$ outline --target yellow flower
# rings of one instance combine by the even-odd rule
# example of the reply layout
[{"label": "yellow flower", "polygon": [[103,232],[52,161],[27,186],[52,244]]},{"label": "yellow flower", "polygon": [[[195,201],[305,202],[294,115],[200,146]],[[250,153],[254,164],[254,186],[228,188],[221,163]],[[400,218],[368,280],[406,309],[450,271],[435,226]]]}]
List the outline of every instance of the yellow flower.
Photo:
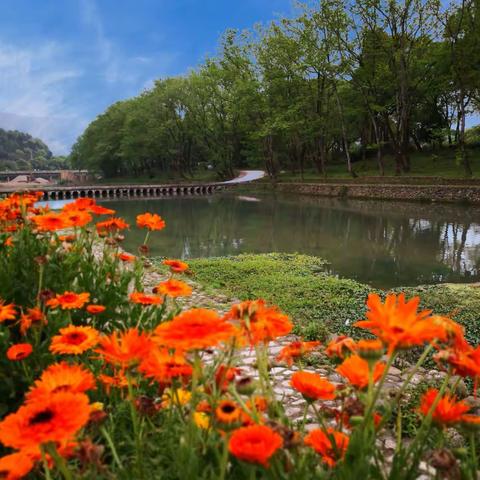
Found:
[{"label": "yellow flower", "polygon": [[91,407],[93,411],[103,411],[104,409],[104,404],[101,402],[95,402],[91,404]]},{"label": "yellow flower", "polygon": [[210,425],[210,420],[208,415],[204,412],[194,412],[193,415],[193,419],[197,427],[201,428],[202,429],[208,429]]},{"label": "yellow flower", "polygon": [[191,397],[191,392],[182,388],[173,390],[169,388],[167,388],[162,396],[162,402],[161,404],[162,408],[167,408],[175,404],[180,406],[186,404],[190,401]]}]

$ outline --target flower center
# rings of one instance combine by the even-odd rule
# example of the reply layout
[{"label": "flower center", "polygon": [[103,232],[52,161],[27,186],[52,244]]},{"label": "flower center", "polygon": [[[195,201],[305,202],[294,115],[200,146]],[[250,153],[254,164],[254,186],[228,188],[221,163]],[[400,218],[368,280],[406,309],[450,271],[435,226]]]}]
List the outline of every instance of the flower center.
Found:
[{"label": "flower center", "polygon": [[67,343],[75,345],[79,345],[85,341],[87,337],[84,333],[78,332],[74,332],[67,335],[66,338]]},{"label": "flower center", "polygon": [[54,418],[54,414],[50,409],[46,409],[37,413],[37,414],[30,419],[29,424],[32,425],[36,425],[44,423],[47,423]]},{"label": "flower center", "polygon": [[234,412],[236,410],[235,406],[228,404],[227,405],[223,405],[221,409],[223,410],[221,411],[227,414],[230,414]]}]

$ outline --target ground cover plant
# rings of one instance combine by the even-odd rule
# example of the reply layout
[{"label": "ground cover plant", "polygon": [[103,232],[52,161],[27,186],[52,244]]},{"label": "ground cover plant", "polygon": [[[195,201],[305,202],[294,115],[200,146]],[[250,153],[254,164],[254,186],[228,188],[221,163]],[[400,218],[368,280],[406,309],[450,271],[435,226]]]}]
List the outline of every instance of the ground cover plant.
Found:
[{"label": "ground cover plant", "polygon": [[[480,418],[468,401],[459,397],[457,387],[462,376],[476,380],[480,372],[480,348],[468,344],[463,327],[450,318],[419,309],[419,298],[406,299],[403,294],[389,294],[384,302],[375,292],[368,296],[364,321],[352,318],[358,332],[368,332],[370,340],[337,337],[327,344],[295,340],[280,352],[275,361],[299,365],[289,381],[303,396],[304,419],[293,423],[272,389],[267,345],[293,331],[293,320],[265,300],[248,300],[235,305],[223,316],[212,310],[194,308],[182,312],[176,299],[192,294],[191,287],[179,278],[190,266],[179,260],[164,261],[172,275],[149,292],[143,291],[142,282],[150,237],[166,227],[160,216],[148,212],[137,217],[137,227],[145,229],[145,239],[136,257],[119,248],[127,223],[90,199],[77,199],[58,213],[35,206],[38,194],[13,195],[0,202],[0,299],[2,400],[0,477],[11,480],[25,477],[50,479],[105,478],[229,479],[416,478],[423,460],[451,478],[477,478],[477,437]],[[415,373],[432,351],[438,366],[447,373],[438,388],[428,389],[415,404],[405,396]],[[417,362],[392,398],[382,397],[382,386],[394,360],[405,350],[421,349]],[[387,428],[393,428],[401,441],[403,421],[415,414],[419,425],[409,442],[397,441],[393,454],[385,452],[377,443]],[[337,362],[338,382],[331,382],[304,366],[304,358],[315,350]],[[244,348],[255,351],[258,377],[244,377],[237,366],[239,352]],[[464,448],[453,449],[446,428],[458,430],[464,440]],[[313,414],[317,423],[314,429],[305,430],[306,417]]]},{"label": "ground cover plant", "polygon": [[[267,254],[245,254],[234,256],[203,259],[192,259],[190,262],[193,278],[208,290],[226,293],[229,297],[248,300],[260,297],[277,305],[295,320],[295,328],[298,333],[311,339],[323,340],[330,334],[359,335],[358,329],[353,326],[355,320],[363,317],[365,313],[364,300],[369,293],[374,292],[384,297],[388,293],[351,279],[338,278],[329,274],[328,263],[317,257],[299,254],[271,253]],[[455,320],[465,327],[468,340],[475,344],[480,343],[480,289],[473,285],[440,284],[427,286],[405,287],[395,290],[396,293],[405,292],[408,297],[420,296],[422,307],[443,315],[454,315]]]}]

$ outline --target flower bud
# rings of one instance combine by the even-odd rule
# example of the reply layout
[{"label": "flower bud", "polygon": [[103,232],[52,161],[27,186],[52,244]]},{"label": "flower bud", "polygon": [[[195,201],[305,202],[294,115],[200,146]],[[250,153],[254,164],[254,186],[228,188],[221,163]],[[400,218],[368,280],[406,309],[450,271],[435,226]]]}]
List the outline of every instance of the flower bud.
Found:
[{"label": "flower bud", "polygon": [[379,340],[359,340],[356,346],[358,355],[362,358],[368,362],[375,362],[381,358],[384,352],[383,343]]},{"label": "flower bud", "polygon": [[363,423],[364,419],[364,417],[362,416],[353,416],[349,418],[349,423],[353,426],[361,425]]},{"label": "flower bud", "polygon": [[257,382],[252,379],[254,378],[247,376],[245,376],[236,381],[235,387],[238,393],[242,395],[252,395],[255,391],[257,388]]}]

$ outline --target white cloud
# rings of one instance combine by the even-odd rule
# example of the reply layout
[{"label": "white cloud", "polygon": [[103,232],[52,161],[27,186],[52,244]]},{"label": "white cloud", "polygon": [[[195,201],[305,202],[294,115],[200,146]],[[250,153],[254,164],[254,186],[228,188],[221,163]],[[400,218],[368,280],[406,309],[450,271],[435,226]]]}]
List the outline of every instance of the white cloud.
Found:
[{"label": "white cloud", "polygon": [[140,51],[128,54],[107,35],[96,0],[78,0],[81,23],[86,27],[88,41],[81,35],[78,42],[47,41],[26,43],[27,35],[17,42],[4,42],[0,35],[0,128],[22,130],[44,140],[55,154],[67,154],[72,144],[93,117],[113,102],[136,95],[144,89],[153,87],[153,80],[168,72],[178,59],[176,52],[150,52]]},{"label": "white cloud", "polygon": [[85,26],[90,29],[102,74],[107,83],[114,84],[123,84],[130,88],[134,88],[128,92],[131,94],[137,93],[138,88],[145,84],[149,81],[145,77],[145,69],[151,70],[153,68],[158,67],[158,77],[173,64],[177,59],[179,55],[175,52],[158,52],[154,55],[149,55],[139,54],[131,56],[125,55],[106,34],[103,20],[96,0],[79,0],[81,18]]},{"label": "white cloud", "polygon": [[120,70],[117,56],[114,54],[112,42],[106,37],[100,13],[95,0],[80,0],[80,5],[81,15],[84,23],[91,29],[95,39],[96,48],[101,64],[103,65],[105,78],[109,83],[116,83],[120,78]]},{"label": "white cloud", "polygon": [[21,47],[0,42],[0,127],[8,129],[17,129],[26,131],[44,140],[55,153],[67,153],[69,147],[68,142],[73,140],[85,123],[78,113],[69,106],[69,83],[83,74],[77,67],[64,60],[65,52],[61,46],[54,42],[48,42],[32,47]]}]

